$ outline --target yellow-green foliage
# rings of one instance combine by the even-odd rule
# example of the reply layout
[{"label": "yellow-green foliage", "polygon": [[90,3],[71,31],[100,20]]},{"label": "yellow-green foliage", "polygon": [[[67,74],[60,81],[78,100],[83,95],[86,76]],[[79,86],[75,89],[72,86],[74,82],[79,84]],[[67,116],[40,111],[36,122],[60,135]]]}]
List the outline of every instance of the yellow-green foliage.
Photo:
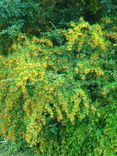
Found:
[{"label": "yellow-green foliage", "polygon": [[101,26],[97,25],[90,25],[82,19],[77,23],[71,22],[71,27],[67,30],[63,31],[59,30],[65,41],[61,46],[56,46],[49,35],[44,35],[39,38],[34,37],[30,38],[22,34],[20,34],[18,38],[9,49],[8,56],[0,55],[0,119],[1,117],[0,126],[0,134],[9,140],[17,142],[23,141],[24,144],[33,148],[40,153],[50,155],[67,155],[71,156],[76,155],[107,155],[115,153],[115,121],[114,113],[115,109],[117,84],[116,80],[117,76],[115,69],[116,69],[115,58],[115,49],[112,49],[112,45],[110,41],[105,38]]},{"label": "yellow-green foliage", "polygon": [[101,26],[104,30],[105,29],[104,33],[105,37],[113,43],[113,47],[115,47],[116,49],[117,45],[117,25],[116,27],[117,23],[117,17],[115,17],[117,16],[113,17],[109,18],[111,17],[106,17],[102,19]]},{"label": "yellow-green foliage", "polygon": [[[108,46],[107,47],[108,42],[106,41],[105,43],[105,39],[103,37],[103,33],[100,26],[98,25],[96,25],[90,26],[88,22],[83,22],[81,18],[81,23],[80,24],[76,24],[73,22],[71,22],[71,24],[72,28],[70,29],[69,30],[67,34],[66,33],[66,38],[68,42],[67,48],[69,52],[70,51],[73,50],[74,47],[76,51],[80,53],[80,51],[86,51],[88,50],[88,52],[86,53],[91,52],[89,50],[98,50],[98,52],[101,51],[104,53],[107,50]],[[87,45],[89,49],[86,49],[87,47]],[[89,33],[90,30],[90,35]]]}]

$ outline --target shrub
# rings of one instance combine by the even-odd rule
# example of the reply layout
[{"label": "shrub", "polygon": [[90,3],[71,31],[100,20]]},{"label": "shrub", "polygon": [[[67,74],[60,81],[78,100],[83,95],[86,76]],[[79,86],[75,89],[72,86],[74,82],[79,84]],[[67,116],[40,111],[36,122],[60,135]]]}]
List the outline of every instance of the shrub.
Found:
[{"label": "shrub", "polygon": [[[48,33],[39,38],[35,37],[30,38],[25,35],[21,34],[20,35],[9,50],[7,58],[1,54],[0,65],[0,83],[1,87],[0,94],[0,113],[1,123],[0,134],[8,139],[21,144],[25,147],[32,147],[32,149],[40,154],[54,155],[67,155],[71,156],[76,155],[88,155],[86,156],[95,155],[114,155],[116,151],[115,150],[116,122],[116,117],[115,113],[116,105],[117,78],[115,56],[115,49],[110,41],[106,38],[105,33],[99,25],[91,25],[82,19],[78,22],[80,23],[71,22],[69,30],[61,30],[55,31],[55,35]],[[53,42],[58,40],[58,34],[63,37],[63,42]]]}]

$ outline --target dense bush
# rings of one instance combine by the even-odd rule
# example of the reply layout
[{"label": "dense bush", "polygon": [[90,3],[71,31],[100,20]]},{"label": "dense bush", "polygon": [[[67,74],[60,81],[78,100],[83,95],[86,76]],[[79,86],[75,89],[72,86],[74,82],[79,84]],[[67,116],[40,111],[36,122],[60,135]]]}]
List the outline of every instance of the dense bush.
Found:
[{"label": "dense bush", "polygon": [[103,21],[100,25],[96,24],[92,25],[85,21],[81,18],[79,22],[71,22],[69,28],[65,30],[61,29],[44,33],[39,37],[30,37],[19,32],[17,39],[13,42],[8,51],[8,56],[0,55],[0,84],[1,88],[0,93],[0,116],[1,120],[0,129],[0,134],[7,139],[21,144],[22,147],[32,147],[32,149],[40,154],[55,155],[67,155],[71,156],[76,155],[100,156],[115,155],[116,151],[115,147],[116,145],[115,139],[117,128],[115,122],[117,117],[115,113],[116,107],[117,78],[116,67],[117,69],[116,58],[116,35],[114,26],[111,32],[108,30],[110,22],[112,22],[110,18],[103,19]]}]

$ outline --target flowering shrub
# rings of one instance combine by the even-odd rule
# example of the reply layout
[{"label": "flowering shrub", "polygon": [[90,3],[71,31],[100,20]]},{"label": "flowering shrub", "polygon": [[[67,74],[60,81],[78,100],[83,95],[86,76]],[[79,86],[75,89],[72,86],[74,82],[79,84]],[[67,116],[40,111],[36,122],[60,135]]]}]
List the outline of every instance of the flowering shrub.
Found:
[{"label": "flowering shrub", "polygon": [[23,146],[27,147],[31,147],[40,154],[54,155],[67,155],[71,156],[76,155],[114,155],[115,151],[115,144],[116,129],[115,118],[117,82],[115,48],[112,47],[112,43],[106,38],[105,33],[99,25],[91,25],[82,19],[77,23],[71,22],[69,30],[58,30],[58,32],[64,39],[61,44],[55,44],[54,41],[58,35],[53,36],[48,33],[39,38],[35,37],[30,38],[20,33],[19,36],[9,49],[8,56],[0,55],[0,84],[1,88],[0,93],[0,116],[1,120],[0,129],[0,134],[9,140],[13,140],[15,142],[22,142]]}]

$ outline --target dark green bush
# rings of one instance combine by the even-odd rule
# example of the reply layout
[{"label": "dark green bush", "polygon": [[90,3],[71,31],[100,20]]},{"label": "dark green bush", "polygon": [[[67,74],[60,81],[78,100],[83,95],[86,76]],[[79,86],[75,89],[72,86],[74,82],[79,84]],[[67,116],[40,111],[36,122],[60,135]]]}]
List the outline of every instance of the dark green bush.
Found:
[{"label": "dark green bush", "polygon": [[39,3],[29,1],[13,0],[1,0],[0,3],[0,13],[1,17],[0,22],[0,50],[6,52],[13,42],[17,37],[20,32],[30,33],[34,34],[36,33],[38,34],[40,30],[38,26],[39,26],[39,23],[41,23],[41,14],[40,12],[41,8],[39,4]]}]

